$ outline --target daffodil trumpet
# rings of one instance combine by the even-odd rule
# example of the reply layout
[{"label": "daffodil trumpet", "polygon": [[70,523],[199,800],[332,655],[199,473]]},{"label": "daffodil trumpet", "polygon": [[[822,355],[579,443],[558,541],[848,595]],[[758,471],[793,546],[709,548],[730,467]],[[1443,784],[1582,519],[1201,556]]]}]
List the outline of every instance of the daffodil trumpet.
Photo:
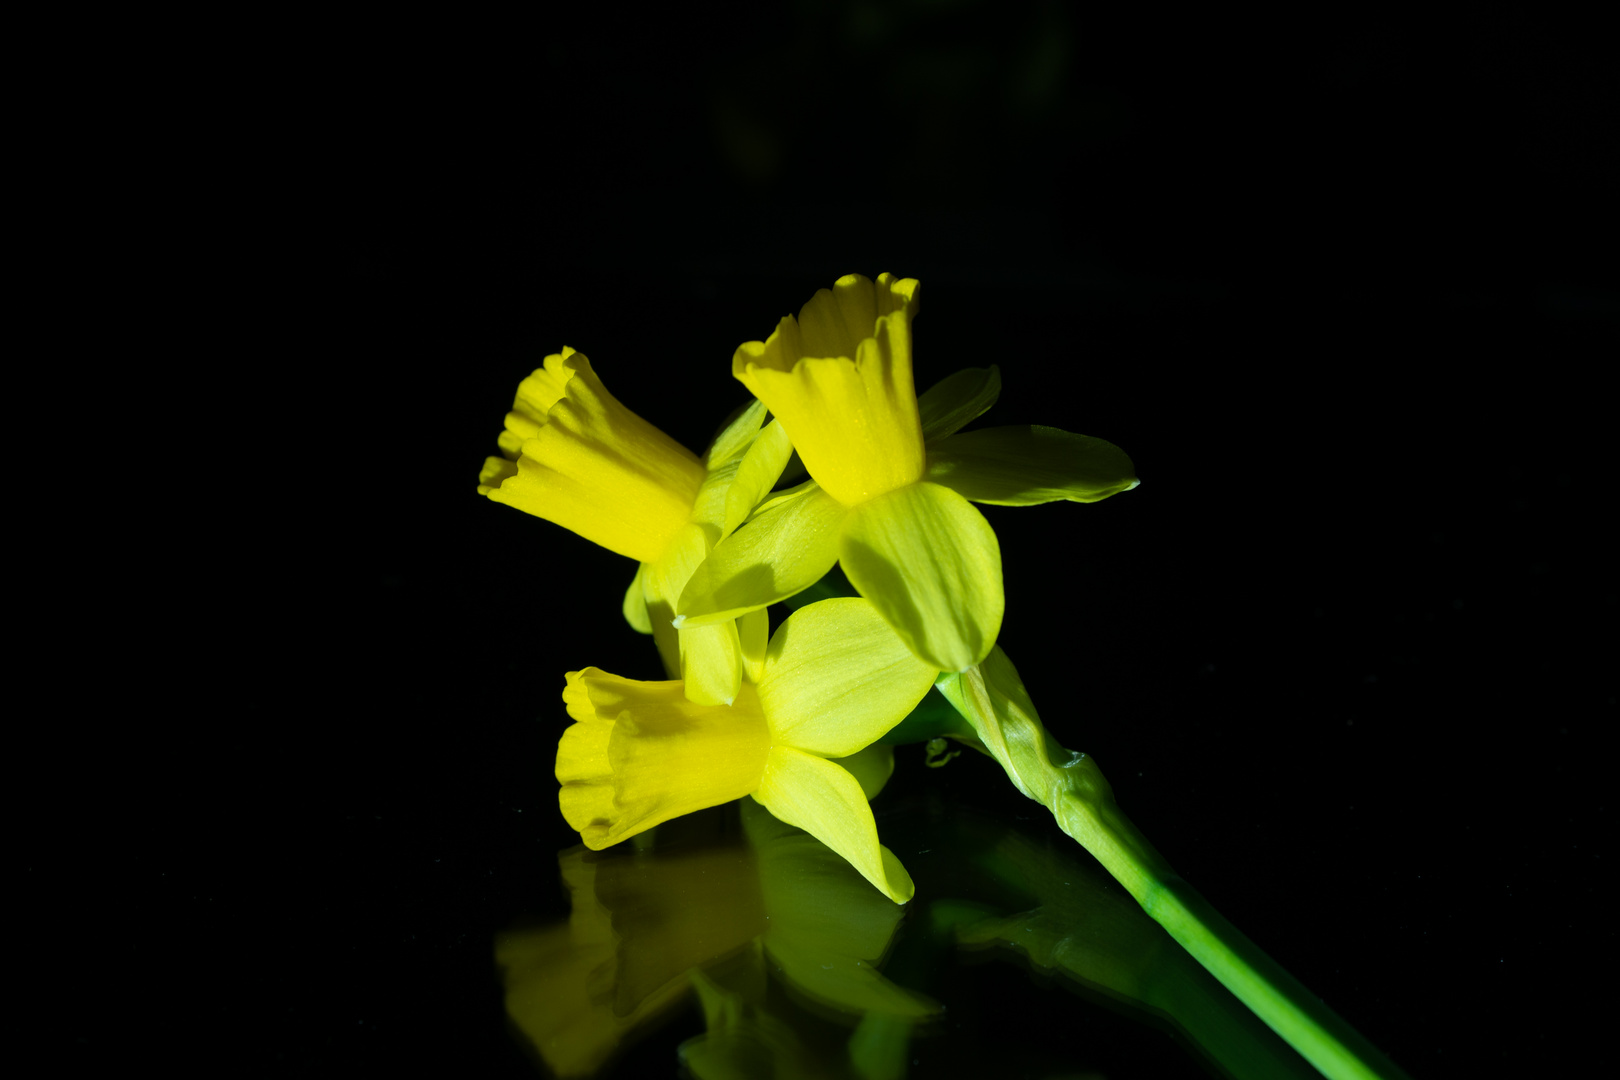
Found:
[{"label": "daffodil trumpet", "polygon": [[850,274],[815,295],[795,317],[786,315],[766,341],[744,343],[733,357],[733,374],[777,417],[812,480],[762,503],[745,526],[720,542],[688,579],[676,605],[677,626],[694,627],[726,622],[785,599],[815,583],[836,563],[918,657],[942,671],[962,672],[985,657],[998,636],[1004,608],[1000,549],[994,531],[972,502],[1019,506],[1061,500],[1092,503],[1137,485],[1129,456],[1103,440],[1043,427],[1002,427],[957,434],[993,404],[1001,385],[996,367],[959,371],[919,398],[913,385],[911,328],[919,293],[917,281],[883,274],[876,281]]},{"label": "daffodil trumpet", "polygon": [[637,630],[654,636],[667,673],[682,680],[685,694],[703,704],[731,703],[746,672],[757,675],[769,628],[763,610],[680,630],[673,625],[673,602],[710,549],[737,528],[780,476],[793,450],[778,424],[764,424],[765,407],[756,401],[738,411],[700,458],[619,402],[604,386],[585,355],[565,346],[522,382],[497,443],[503,456],[487,458],[479,479],[478,494],[556,523],[640,564],[622,602],[625,619]]}]

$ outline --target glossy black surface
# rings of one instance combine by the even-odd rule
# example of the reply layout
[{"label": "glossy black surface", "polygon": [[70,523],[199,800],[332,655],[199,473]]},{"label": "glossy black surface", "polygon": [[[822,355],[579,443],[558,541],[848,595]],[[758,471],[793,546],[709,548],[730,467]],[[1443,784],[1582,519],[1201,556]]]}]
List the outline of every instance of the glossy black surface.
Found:
[{"label": "glossy black surface", "polygon": [[[249,207],[297,203],[309,245],[241,252],[243,292],[264,291],[273,310],[224,334],[197,460],[140,464],[153,483],[194,485],[200,525],[171,530],[128,629],[85,616],[97,648],[64,686],[74,708],[22,767],[61,770],[22,824],[25,926],[52,1045],[71,1064],[147,1060],[208,1074],[535,1073],[505,1025],[492,942],[513,921],[564,917],[557,854],[576,842],[557,813],[551,769],[564,671],[591,664],[656,678],[657,657],[618,614],[631,564],[545,523],[477,498],[472,487],[519,379],[565,342],[585,352],[621,400],[696,449],[742,397],[729,356],[842,273],[893,271],[923,280],[916,355],[920,386],[967,365],[1000,364],[1006,390],[982,423],[1045,423],[1110,439],[1134,456],[1143,486],[1100,505],[986,510],[1005,552],[1007,649],[1054,735],[1099,760],[1126,812],[1211,903],[1413,1075],[1571,1075],[1601,1030],[1586,980],[1614,959],[1604,891],[1613,805],[1602,733],[1614,723],[1611,394],[1617,315],[1603,193],[1615,188],[1611,84],[1591,29],[1509,5],[1464,21],[1295,13],[1286,20],[1087,13],[1060,5],[964,4],[886,16],[839,4],[832,15],[674,10],[646,21],[609,6],[534,26],[326,25],[298,31],[266,86],[277,121]],[[970,1001],[960,1032],[916,1040],[918,1078],[977,1067],[1033,1023],[1028,1075],[1194,1076],[1199,1066],[1173,1038],[1007,964],[951,954],[935,997]],[[928,771],[913,747],[889,791],[918,883],[950,880],[917,814],[937,802],[1041,836],[1046,819],[983,760]],[[626,1053],[618,1075],[674,1075],[676,1044],[702,1027],[690,1008]],[[182,632],[160,630],[177,590],[204,600]],[[120,516],[99,543],[154,524]],[[109,650],[133,673],[105,677]]]}]

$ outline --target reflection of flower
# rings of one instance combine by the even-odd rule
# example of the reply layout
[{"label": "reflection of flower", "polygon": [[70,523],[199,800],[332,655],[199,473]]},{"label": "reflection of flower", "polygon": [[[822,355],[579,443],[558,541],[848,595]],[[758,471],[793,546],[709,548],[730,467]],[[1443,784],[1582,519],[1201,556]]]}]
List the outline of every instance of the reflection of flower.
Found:
[{"label": "reflection of flower", "polygon": [[865,600],[850,597],[808,605],[786,619],[769,642],[758,684],[743,682],[732,705],[701,705],[686,698],[678,681],[646,682],[626,679],[592,668],[568,674],[564,699],[575,722],[559,742],[556,770],[563,814],[591,849],[602,849],[670,818],[751,794],[781,820],[804,829],[842,856],[895,902],[909,901],[914,887],[902,864],[878,842],[875,822],[859,779],[829,759],[855,755],[895,726],[924,697],[937,672],[913,656]]},{"label": "reflection of flower", "polygon": [[892,983],[878,971],[904,910],[876,894],[837,853],[745,801],[742,805],[746,839],[693,849],[624,851],[601,857],[578,847],[560,856],[563,877],[569,886],[574,911],[568,924],[503,932],[495,945],[510,1016],[552,1070],[564,1077],[590,1075],[639,1026],[684,998],[690,985],[700,988],[710,1034],[687,1042],[681,1052],[697,1075],[766,1075],[770,1072],[726,1073],[742,1051],[771,1056],[773,1046],[792,1056],[800,1046],[786,1020],[772,1015],[765,990],[768,975],[838,1015],[890,1018],[905,1024],[936,1012],[933,1003]]},{"label": "reflection of flower", "polygon": [[779,476],[792,450],[776,425],[761,430],[765,407],[755,402],[722,431],[703,460],[621,404],[606,390],[585,356],[566,347],[522,382],[498,442],[504,457],[488,457],[480,477],[478,493],[554,522],[641,564],[624,602],[626,618],[640,631],[654,634],[670,675],[681,675],[692,699],[708,703],[729,702],[735,695],[750,653],[757,662],[768,630],[764,614],[676,632],[672,624],[674,600],[711,547],[738,525]]},{"label": "reflection of flower", "polygon": [[767,341],[744,343],[733,358],[733,373],[769,408],[789,435],[814,481],[761,506],[755,520],[717,547],[688,583],[677,604],[678,625],[698,626],[725,621],[787,597],[815,582],[838,561],[861,594],[872,602],[918,656],[943,671],[961,672],[986,657],[999,632],[1003,609],[1000,551],[994,531],[968,500],[1021,506],[1055,500],[1094,502],[1135,485],[1130,458],[1109,443],[1048,428],[1010,427],[953,435],[993,402],[998,384],[994,370],[960,373],[936,387],[936,401],[919,400],[913,386],[910,325],[917,302],[918,282],[883,274],[875,282],[853,274],[818,292],[795,319],[785,316]]},{"label": "reflection of flower", "polygon": [[615,1007],[620,961],[609,911],[596,899],[596,865],[579,857],[584,853],[577,849],[560,857],[562,877],[570,892],[573,911],[569,923],[504,932],[496,938],[496,961],[506,988],[506,1009],[515,1024],[558,1077],[578,1077],[594,1075],[629,1034],[682,1000],[688,985],[683,978],[673,978],[639,995],[623,1009]]}]

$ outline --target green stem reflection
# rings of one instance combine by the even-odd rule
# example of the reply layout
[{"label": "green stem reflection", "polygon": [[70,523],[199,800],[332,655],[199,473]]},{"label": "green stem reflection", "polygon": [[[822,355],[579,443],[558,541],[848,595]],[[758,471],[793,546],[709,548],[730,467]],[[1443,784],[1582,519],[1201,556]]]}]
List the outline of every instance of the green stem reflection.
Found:
[{"label": "green stem reflection", "polygon": [[936,685],[971,730],[944,732],[981,750],[999,761],[1012,781],[1024,794],[1050,808],[1061,828],[1086,848],[1169,934],[1249,1008],[1323,1074],[1333,1080],[1403,1078],[1407,1075],[1218,913],[1198,892],[1183,881],[1118,807],[1109,784],[1091,757],[1064,749],[1045,731],[1012,663],[997,646],[982,664],[961,674],[943,674]]}]

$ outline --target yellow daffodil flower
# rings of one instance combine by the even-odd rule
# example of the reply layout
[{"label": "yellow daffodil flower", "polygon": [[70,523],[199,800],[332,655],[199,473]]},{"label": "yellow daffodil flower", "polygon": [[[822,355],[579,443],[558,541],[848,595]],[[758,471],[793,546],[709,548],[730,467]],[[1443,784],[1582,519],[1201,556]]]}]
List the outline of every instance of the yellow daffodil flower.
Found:
[{"label": "yellow daffodil flower", "polygon": [[602,849],[669,819],[751,794],[780,820],[805,830],[838,853],[892,900],[904,903],[914,893],[911,879],[896,857],[880,844],[862,781],[833,760],[855,756],[900,722],[926,694],[938,671],[915,657],[866,600],[843,597],[806,606],[784,621],[770,640],[758,684],[744,680],[732,704],[704,705],[691,701],[678,681],[648,682],[627,679],[592,668],[569,673],[563,699],[574,722],[560,740],[556,767],[562,814],[591,849]]},{"label": "yellow daffodil flower", "polygon": [[1004,606],[1000,550],[992,527],[970,501],[1019,506],[1058,500],[1095,502],[1136,485],[1130,458],[1109,442],[1045,427],[1005,427],[955,434],[992,404],[1000,388],[997,369],[969,369],[947,378],[920,400],[914,391],[910,324],[917,306],[918,282],[883,274],[875,281],[853,274],[818,292],[795,319],[787,315],[765,342],[745,342],[735,353],[732,372],[773,413],[796,448],[813,481],[761,503],[751,521],[719,545],[690,577],[676,605],[677,627],[720,624],[806,589],[837,563],[920,659],[948,672],[964,671],[986,657],[999,632]]},{"label": "yellow daffodil flower", "polygon": [[553,522],[641,564],[624,600],[625,617],[638,631],[654,634],[668,674],[682,677],[688,696],[707,705],[733,701],[745,669],[758,673],[768,628],[764,611],[677,631],[673,625],[673,602],[710,549],[739,525],[777,479],[792,450],[779,424],[761,428],[766,409],[756,400],[723,430],[702,460],[619,402],[606,390],[585,356],[567,346],[522,382],[498,442],[504,456],[488,458],[480,477],[478,493]]}]

